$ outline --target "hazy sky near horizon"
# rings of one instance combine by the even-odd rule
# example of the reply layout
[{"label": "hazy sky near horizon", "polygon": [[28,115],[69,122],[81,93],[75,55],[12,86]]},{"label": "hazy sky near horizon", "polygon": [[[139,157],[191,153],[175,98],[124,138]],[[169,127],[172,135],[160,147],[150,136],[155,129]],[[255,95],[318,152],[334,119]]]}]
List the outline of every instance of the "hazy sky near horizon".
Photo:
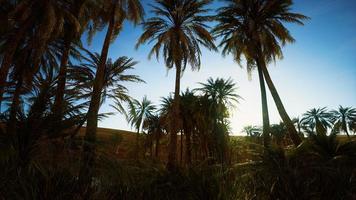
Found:
[{"label": "hazy sky near horizon", "polygon": [[[287,111],[291,117],[298,117],[307,110],[314,107],[322,107],[326,106],[331,109],[335,109],[339,105],[356,107],[356,0],[296,0],[292,10],[301,13],[310,17],[305,26],[287,25],[296,42],[283,47],[284,59],[269,65],[269,71]],[[252,72],[252,80],[249,82],[246,70],[233,61],[231,56],[222,57],[219,52],[210,52],[203,48],[202,64],[200,71],[191,71],[188,66],[181,80],[181,90],[199,87],[198,82],[204,82],[210,77],[232,78],[238,86],[238,94],[244,98],[232,112],[231,123],[232,133],[239,134],[244,125],[262,125],[260,92],[257,71]],[[130,23],[125,23],[125,27],[117,39],[111,46],[109,52],[109,57],[115,59],[121,56],[128,56],[139,62],[130,73],[139,75],[147,84],[127,84],[131,96],[140,100],[145,95],[157,105],[159,105],[161,97],[167,96],[174,91],[174,69],[168,72],[162,59],[158,61],[154,58],[148,60],[147,56],[152,45],[143,45],[136,51],[134,47],[138,38],[142,32],[141,26],[134,27]],[[125,119],[120,113],[99,122],[100,127],[131,130]],[[277,123],[281,120],[268,90],[268,97],[269,113],[271,123]],[[86,47],[90,50],[100,52],[105,34],[105,30],[95,36],[91,45]],[[109,105],[112,102],[108,101],[101,108],[100,112],[115,112]],[[143,1],[147,18],[150,16],[148,4],[151,0]],[[215,10],[223,3],[215,1],[210,7]]]}]

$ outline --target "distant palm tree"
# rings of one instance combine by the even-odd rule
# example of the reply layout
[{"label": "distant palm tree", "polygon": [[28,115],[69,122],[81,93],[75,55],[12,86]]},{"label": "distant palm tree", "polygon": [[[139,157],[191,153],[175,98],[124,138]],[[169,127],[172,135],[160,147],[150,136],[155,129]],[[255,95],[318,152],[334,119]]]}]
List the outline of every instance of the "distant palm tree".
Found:
[{"label": "distant palm tree", "polygon": [[243,128],[242,132],[246,134],[248,136],[255,137],[259,137],[261,134],[261,128],[257,126],[248,125],[248,126],[243,127]]},{"label": "distant palm tree", "polygon": [[305,113],[304,113],[302,118],[301,121],[302,124],[306,125],[309,130],[307,128],[307,132],[315,132],[316,130],[316,133],[326,133],[327,129],[327,128],[331,128],[332,124],[332,115],[329,111],[328,112],[326,107],[322,107],[324,108],[315,108],[311,109]]},{"label": "distant palm tree", "polygon": [[[193,136],[197,126],[197,117],[199,110],[199,97],[195,95],[193,91],[188,89],[186,89],[186,91],[181,93],[181,102],[180,100],[181,106],[181,110],[180,114],[182,119],[182,128],[181,141],[182,143],[183,135],[184,133],[185,143],[185,161],[188,166],[190,166],[192,162],[192,144]],[[182,161],[183,153],[183,145],[181,145],[181,159]]]},{"label": "distant palm tree", "polygon": [[352,124],[356,119],[356,109],[351,107],[343,107],[340,105],[338,109],[339,110],[332,110],[331,113],[333,115],[332,117],[332,121],[336,124],[340,125],[340,129],[347,134],[348,138],[349,136],[349,131]]},{"label": "distant palm tree", "polygon": [[142,129],[143,123],[145,120],[152,116],[156,108],[150,100],[148,100],[146,96],[144,96],[141,102],[135,99],[131,102],[129,104],[128,112],[127,117],[127,121],[130,123],[131,127],[135,128],[137,132],[136,137],[136,158],[138,157],[139,145],[139,138],[140,130]]},{"label": "distant palm tree", "polygon": [[278,123],[280,124],[272,124],[270,128],[270,130],[272,137],[275,141],[278,146],[282,146],[283,141],[287,134],[287,130],[285,124],[282,122]]},{"label": "distant palm tree", "polygon": [[158,114],[155,114],[148,116],[145,120],[143,124],[143,129],[146,129],[148,134],[155,140],[155,157],[158,158],[159,154],[160,140],[164,133],[164,129],[161,118]]},{"label": "distant palm tree", "polygon": [[227,79],[221,78],[214,79],[210,77],[207,81],[207,83],[201,83],[200,82],[201,88],[197,88],[196,91],[199,91],[209,98],[211,98],[214,103],[212,106],[216,111],[217,118],[216,119],[223,123],[222,119],[226,117],[228,114],[228,108],[234,108],[241,98],[237,93],[236,82],[235,84],[231,78]]},{"label": "distant palm tree", "polygon": [[228,133],[227,131],[229,123],[228,118],[231,113],[228,110],[234,108],[241,98],[237,93],[236,83],[234,83],[232,79],[228,79],[218,78],[214,80],[213,78],[209,78],[206,83],[199,83],[203,87],[195,89],[197,91],[201,91],[204,97],[208,98],[209,102],[205,109],[209,110],[209,118],[212,122],[212,137],[219,153],[221,159],[221,163],[225,161],[225,154],[227,146],[228,138]]},{"label": "distant palm tree", "polygon": [[170,123],[170,134],[169,155],[167,167],[172,170],[176,168],[177,162],[176,154],[177,148],[177,134],[180,121],[179,115],[180,78],[188,63],[193,69],[199,69],[201,64],[200,59],[201,53],[200,44],[210,49],[216,49],[212,37],[207,29],[206,22],[210,21],[211,17],[206,16],[208,9],[204,8],[210,3],[210,0],[156,0],[156,5],[152,5],[152,12],[155,16],[148,19],[143,23],[144,32],[138,40],[136,47],[147,42],[155,42],[155,43],[149,54],[149,59],[154,53],[158,59],[161,50],[163,55],[166,66],[169,69],[175,67],[176,71],[174,101],[174,110],[173,114],[174,118]]},{"label": "distant palm tree", "polygon": [[303,132],[302,134],[302,130],[304,126],[300,118],[298,117],[296,117],[292,119],[293,124],[295,125],[299,135],[301,136],[299,137],[304,137]]},{"label": "distant palm tree", "polygon": [[349,127],[350,125],[350,130],[352,130],[355,134],[356,132],[356,119],[355,119],[350,123]]},{"label": "distant palm tree", "polygon": [[274,100],[280,115],[287,127],[293,141],[297,146],[301,141],[285,109],[267,70],[267,64],[277,58],[282,58],[282,54],[281,45],[295,41],[288,30],[283,24],[285,22],[303,25],[302,20],[307,19],[305,15],[289,12],[292,5],[292,0],[281,0],[277,1],[265,0],[225,0],[229,4],[219,9],[216,18],[218,22],[217,26],[213,30],[216,36],[222,37],[220,44],[223,48],[222,55],[232,54],[235,60],[240,63],[243,55],[247,62],[247,70],[249,74],[256,67],[259,75],[262,103],[263,125],[264,142],[267,146],[269,142],[269,121],[266,95],[264,81],[266,81]]}]

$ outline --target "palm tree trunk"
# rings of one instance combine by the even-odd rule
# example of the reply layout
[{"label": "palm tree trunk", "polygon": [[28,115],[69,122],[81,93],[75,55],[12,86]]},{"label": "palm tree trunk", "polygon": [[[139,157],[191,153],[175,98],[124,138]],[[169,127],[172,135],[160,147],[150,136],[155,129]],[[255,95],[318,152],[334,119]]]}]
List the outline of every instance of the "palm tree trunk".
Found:
[{"label": "palm tree trunk", "polygon": [[159,134],[161,133],[157,133],[156,140],[155,144],[156,142],[155,150],[155,157],[158,158],[159,154],[159,144],[160,138]]},{"label": "palm tree trunk", "polygon": [[180,122],[180,93],[179,95],[180,90],[180,86],[181,68],[180,64],[176,64],[176,69],[175,86],[174,101],[173,106],[174,106],[173,110],[173,114],[171,118],[170,119],[170,131],[169,152],[167,165],[167,169],[170,171],[175,171],[177,168],[177,136],[178,126]]},{"label": "palm tree trunk", "polygon": [[182,166],[183,162],[183,133],[181,130],[180,139],[180,163]]},{"label": "palm tree trunk", "polygon": [[80,177],[85,184],[90,183],[91,179],[93,175],[93,171],[92,169],[94,165],[95,151],[96,134],[97,128],[97,123],[98,113],[100,105],[103,81],[104,81],[105,70],[105,66],[112,36],[115,22],[115,15],[114,17],[115,5],[112,11],[111,19],[109,23],[107,31],[103,45],[99,64],[96,72],[95,79],[93,84],[93,88],[92,95],[87,115],[87,124],[86,131],[84,139],[82,164],[80,172]]},{"label": "palm tree trunk", "polygon": [[342,128],[345,132],[346,133],[348,138],[350,138],[349,132],[348,131],[345,116],[342,120]]},{"label": "palm tree trunk", "polygon": [[301,142],[301,140],[299,136],[293,123],[287,113],[280,98],[278,93],[272,81],[268,71],[265,63],[260,63],[265,79],[273,98],[278,111],[283,121],[286,125],[288,132],[295,146],[298,146]]},{"label": "palm tree trunk", "polygon": [[20,98],[23,81],[22,75],[20,73],[20,76],[16,84],[16,88],[14,93],[13,95],[11,107],[10,106],[9,122],[7,126],[7,134],[11,134],[12,135],[16,134],[16,129],[17,119],[16,117],[19,105],[20,105]]},{"label": "palm tree trunk", "polygon": [[54,105],[53,111],[55,119],[54,120],[59,122],[61,120],[62,116],[63,108],[62,110],[63,104],[64,95],[66,79],[67,66],[69,58],[70,51],[72,38],[71,33],[67,33],[64,40],[64,48],[62,54],[60,66],[59,75],[58,73],[57,87]]},{"label": "palm tree trunk", "polygon": [[135,153],[135,159],[138,159],[139,151],[139,128],[137,128],[136,137]]},{"label": "palm tree trunk", "polygon": [[149,139],[150,145],[149,143],[150,147],[150,157],[153,158],[153,139],[152,135],[149,135]]},{"label": "palm tree trunk", "polygon": [[187,131],[186,136],[186,162],[189,167],[191,164],[191,135],[190,131]]},{"label": "palm tree trunk", "polygon": [[263,66],[264,61],[261,59],[256,59],[258,71],[259,79],[261,94],[262,109],[263,125],[263,136],[264,146],[267,147],[269,146],[270,142],[270,132],[269,134],[270,126],[269,120],[268,107],[266,93],[265,84],[263,74],[261,67],[262,64]]},{"label": "palm tree trunk", "polygon": [[[62,117],[62,113],[63,111],[62,107],[63,103],[65,89],[66,77],[67,67],[71,50],[71,46],[73,39],[75,36],[77,34],[70,30],[65,33],[64,40],[64,48],[62,54],[59,73],[58,76],[56,93],[53,111],[56,120],[60,121]],[[75,14],[76,18],[79,18],[79,14],[84,4],[85,0],[77,0],[73,10],[74,15]],[[68,28],[70,29],[74,28],[69,26]]]}]

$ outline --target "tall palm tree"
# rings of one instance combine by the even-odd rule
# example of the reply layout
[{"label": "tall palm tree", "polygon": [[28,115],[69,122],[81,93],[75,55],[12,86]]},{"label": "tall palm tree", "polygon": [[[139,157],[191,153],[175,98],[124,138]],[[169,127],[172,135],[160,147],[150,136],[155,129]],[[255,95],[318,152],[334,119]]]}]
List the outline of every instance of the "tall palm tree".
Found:
[{"label": "tall palm tree", "polygon": [[[81,68],[85,68],[88,70],[81,70],[87,72],[81,81],[85,83],[80,84],[83,91],[88,91],[81,98],[90,98],[89,107],[85,117],[87,122],[86,127],[86,133],[84,139],[85,141],[83,145],[83,158],[80,173],[81,181],[84,183],[89,183],[91,175],[91,168],[94,162],[96,135],[97,121],[101,115],[98,114],[100,106],[103,104],[107,97],[112,99],[115,103],[114,107],[121,113],[125,114],[122,104],[131,100],[131,98],[128,94],[128,89],[122,84],[125,82],[133,82],[137,83],[144,82],[137,75],[128,74],[128,71],[132,70],[137,63],[130,58],[123,56],[114,61],[109,58],[104,66],[102,73],[103,73],[100,82],[100,91],[94,90],[98,80],[96,79],[98,71],[101,64],[101,55],[95,53],[89,54],[90,58],[87,63],[82,63]],[[93,102],[93,97],[96,91],[100,98]],[[95,121],[91,121],[94,114],[95,116]],[[77,74],[77,76],[83,76],[83,74]],[[93,111],[94,107],[98,110]],[[89,129],[95,129],[93,130],[87,130]]]},{"label": "tall palm tree", "polygon": [[307,125],[309,129],[308,132],[315,132],[316,130],[316,133],[326,133],[327,129],[327,128],[331,128],[332,123],[332,115],[329,111],[328,112],[326,107],[322,107],[324,108],[315,108],[311,109],[305,113],[304,112],[303,116],[301,120],[301,123]]},{"label": "tall palm tree", "polygon": [[130,126],[135,128],[137,132],[136,137],[136,158],[138,158],[139,146],[139,138],[140,130],[142,129],[143,123],[145,120],[152,116],[156,108],[150,100],[148,100],[146,96],[144,96],[141,102],[135,99],[131,102],[129,104],[129,108],[128,110],[127,121],[132,125]]},{"label": "tall palm tree", "polygon": [[213,38],[207,29],[210,28],[205,24],[212,19],[206,15],[209,10],[205,8],[210,2],[210,0],[155,0],[156,4],[151,6],[155,16],[150,18],[143,23],[144,28],[144,32],[139,39],[136,46],[140,45],[147,42],[155,42],[155,43],[149,55],[149,59],[154,53],[158,59],[161,51],[163,55],[166,66],[169,69],[175,67],[176,71],[174,99],[174,110],[173,114],[174,118],[170,123],[170,134],[169,153],[167,167],[169,169],[175,169],[177,165],[176,150],[177,152],[177,134],[180,121],[179,115],[180,78],[188,63],[193,69],[199,69],[201,64],[200,59],[201,54],[200,45],[206,46],[209,50],[216,48],[213,42]]},{"label": "tall palm tree", "polygon": [[340,105],[338,109],[339,110],[332,110],[331,113],[333,115],[332,118],[332,122],[333,120],[334,124],[338,124],[340,125],[340,129],[347,134],[348,138],[349,136],[349,131],[351,126],[353,122],[356,118],[356,109],[351,107],[343,107]]},{"label": "tall palm tree", "polygon": [[55,120],[60,122],[63,112],[63,106],[65,90],[67,74],[67,67],[73,47],[72,48],[73,44],[77,43],[86,27],[87,23],[91,20],[91,16],[94,6],[94,0],[78,0],[74,1],[68,1],[68,12],[72,14],[72,18],[64,22],[65,30],[62,37],[63,42],[62,55],[60,62],[59,75],[58,73],[57,88],[53,107],[53,111],[55,118]]},{"label": "tall palm tree", "polygon": [[[91,98],[87,118],[87,126],[85,135],[85,139],[83,155],[83,164],[81,174],[88,180],[82,180],[87,183],[91,177],[90,169],[94,162],[95,147],[97,124],[98,113],[102,96],[102,91],[106,68],[106,64],[110,43],[115,39],[122,29],[123,23],[126,20],[132,21],[136,24],[141,21],[143,14],[143,9],[139,0],[104,0],[98,9],[99,11],[99,16],[93,20],[93,30],[97,30],[94,28],[102,28],[106,22],[108,25],[100,56],[99,64],[96,69]],[[92,36],[93,31],[92,30],[88,36]]]},{"label": "tall palm tree", "polygon": [[248,73],[257,68],[259,76],[262,103],[263,125],[264,142],[267,146],[269,142],[269,121],[266,95],[264,81],[266,81],[274,100],[280,115],[287,127],[289,133],[295,145],[298,145],[301,141],[285,109],[267,70],[267,64],[277,58],[282,58],[282,53],[281,46],[295,41],[288,30],[283,24],[285,22],[303,25],[303,20],[308,18],[303,15],[290,12],[290,9],[293,4],[291,0],[282,0],[278,1],[264,0],[226,0],[227,5],[219,9],[216,19],[218,23],[214,30],[214,35],[222,37],[222,39],[219,46],[223,47],[222,55],[232,54],[235,59],[240,65],[243,55],[247,62],[247,69]]}]

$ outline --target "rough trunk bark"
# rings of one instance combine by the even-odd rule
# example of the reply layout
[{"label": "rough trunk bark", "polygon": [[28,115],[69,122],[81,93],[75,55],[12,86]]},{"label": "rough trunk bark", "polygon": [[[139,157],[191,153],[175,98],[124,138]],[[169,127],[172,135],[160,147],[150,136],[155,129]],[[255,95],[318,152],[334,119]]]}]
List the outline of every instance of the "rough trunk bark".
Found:
[{"label": "rough trunk bark", "polygon": [[258,58],[256,60],[257,64],[259,79],[261,94],[262,109],[263,125],[263,138],[264,146],[267,147],[269,146],[270,142],[270,132],[269,134],[270,128],[270,124],[269,120],[268,107],[266,93],[264,78],[261,65],[265,64],[264,63],[264,61],[262,59]]},{"label": "rough trunk bark", "polygon": [[302,141],[299,136],[293,123],[287,113],[285,109],[277,91],[272,81],[268,71],[266,65],[262,65],[261,67],[267,84],[271,93],[278,111],[282,119],[286,126],[292,140],[295,146],[298,146]]},{"label": "rough trunk bark", "polygon": [[167,165],[167,169],[170,171],[175,171],[177,168],[177,135],[178,125],[180,121],[180,105],[179,107],[180,101],[180,93],[179,95],[180,89],[181,65],[180,67],[180,65],[176,65],[176,69],[175,88],[174,98],[173,107],[174,105],[173,111],[173,115],[170,119],[170,131],[169,152]]},{"label": "rough trunk bark", "polygon": [[[105,66],[107,58],[109,48],[115,22],[115,18],[113,14],[110,20],[105,38],[103,45],[100,59],[100,63],[97,69],[94,82],[91,100],[90,103],[87,115],[87,122],[86,131],[84,139],[83,151],[81,168],[80,172],[80,176],[82,183],[86,184],[90,183],[93,175],[93,170],[95,154],[95,150],[96,146],[95,145],[96,139],[97,123],[98,113],[100,105],[102,88],[104,78],[105,70]],[[114,7],[112,13],[115,9]]]}]

